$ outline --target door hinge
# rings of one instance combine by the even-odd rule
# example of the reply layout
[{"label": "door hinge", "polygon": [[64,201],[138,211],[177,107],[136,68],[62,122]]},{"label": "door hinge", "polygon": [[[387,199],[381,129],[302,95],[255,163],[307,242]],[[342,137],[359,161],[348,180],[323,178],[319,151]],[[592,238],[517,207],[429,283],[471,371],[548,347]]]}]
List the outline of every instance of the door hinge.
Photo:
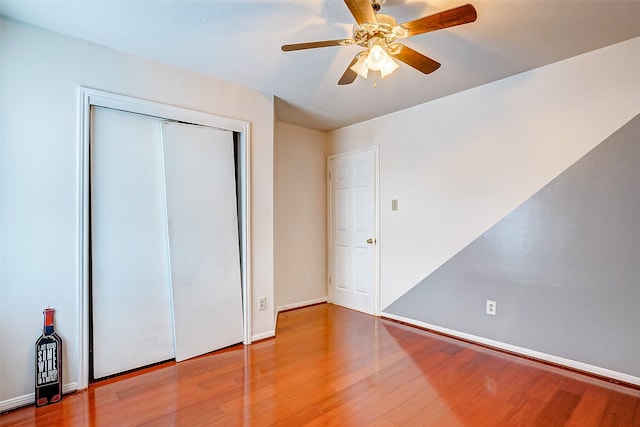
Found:
[{"label": "door hinge", "polygon": [[332,282],[332,276],[329,276],[329,283],[331,286]]}]

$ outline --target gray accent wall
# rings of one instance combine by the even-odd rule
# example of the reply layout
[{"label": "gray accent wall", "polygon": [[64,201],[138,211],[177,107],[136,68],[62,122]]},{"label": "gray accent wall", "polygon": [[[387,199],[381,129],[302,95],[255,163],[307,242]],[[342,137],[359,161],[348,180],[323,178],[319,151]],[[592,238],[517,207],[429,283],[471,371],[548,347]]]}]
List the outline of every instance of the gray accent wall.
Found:
[{"label": "gray accent wall", "polygon": [[[640,378],[640,115],[638,115],[529,199],[384,310],[390,314],[611,370]],[[485,313],[487,299],[497,301],[497,314],[492,316]]]}]

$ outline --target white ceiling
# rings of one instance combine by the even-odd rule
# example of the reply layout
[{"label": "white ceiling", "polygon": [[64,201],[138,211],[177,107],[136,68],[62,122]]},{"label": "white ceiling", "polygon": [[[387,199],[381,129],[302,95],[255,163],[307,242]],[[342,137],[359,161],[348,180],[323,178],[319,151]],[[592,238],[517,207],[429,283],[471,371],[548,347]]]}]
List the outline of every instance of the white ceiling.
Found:
[{"label": "white ceiling", "polygon": [[[441,68],[429,75],[424,75],[404,64],[392,75],[374,85],[374,78],[358,79],[349,86],[338,86],[337,81],[360,48],[356,46],[322,48],[284,53],[279,48],[284,44],[351,37],[354,20],[342,0],[229,0],[188,1],[182,0],[45,0],[0,0],[0,13],[7,17],[157,61],[243,85],[276,96],[277,120],[321,130],[329,130],[400,110],[628,39],[640,36],[640,1],[515,0],[470,0],[478,11],[477,22],[412,37],[403,43],[442,63]],[[467,0],[387,0],[381,12],[393,16],[401,23],[464,4]]]}]

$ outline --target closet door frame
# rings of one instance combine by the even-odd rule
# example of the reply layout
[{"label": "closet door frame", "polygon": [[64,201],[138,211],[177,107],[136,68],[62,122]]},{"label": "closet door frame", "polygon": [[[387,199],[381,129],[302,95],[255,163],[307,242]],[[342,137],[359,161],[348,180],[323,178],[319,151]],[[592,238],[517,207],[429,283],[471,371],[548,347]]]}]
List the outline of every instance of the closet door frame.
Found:
[{"label": "closet door frame", "polygon": [[81,237],[78,249],[78,284],[77,300],[79,317],[78,322],[78,346],[77,350],[78,370],[77,376],[79,389],[87,388],[89,383],[89,361],[90,303],[89,299],[90,275],[90,204],[90,166],[89,149],[91,129],[91,106],[103,107],[165,119],[207,126],[239,133],[239,175],[240,179],[238,200],[239,206],[241,273],[243,317],[243,342],[246,346],[251,343],[251,314],[249,309],[251,298],[251,270],[250,223],[250,122],[121,95],[84,87],[79,87],[79,148],[78,159],[80,172],[78,194],[79,233]]}]

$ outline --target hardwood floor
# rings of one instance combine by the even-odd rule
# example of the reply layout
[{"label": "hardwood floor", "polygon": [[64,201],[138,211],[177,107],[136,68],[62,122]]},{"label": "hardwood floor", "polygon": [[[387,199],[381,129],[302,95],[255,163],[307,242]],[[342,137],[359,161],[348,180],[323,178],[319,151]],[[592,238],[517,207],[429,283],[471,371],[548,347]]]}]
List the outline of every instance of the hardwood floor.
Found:
[{"label": "hardwood floor", "polygon": [[258,426],[518,426],[640,426],[640,391],[588,377],[327,304],[280,313],[276,338],[245,347],[237,346],[217,353],[175,364],[171,363],[92,385],[88,390],[65,396],[61,403],[41,408],[25,407],[0,416],[0,425],[211,426],[253,425]]}]

